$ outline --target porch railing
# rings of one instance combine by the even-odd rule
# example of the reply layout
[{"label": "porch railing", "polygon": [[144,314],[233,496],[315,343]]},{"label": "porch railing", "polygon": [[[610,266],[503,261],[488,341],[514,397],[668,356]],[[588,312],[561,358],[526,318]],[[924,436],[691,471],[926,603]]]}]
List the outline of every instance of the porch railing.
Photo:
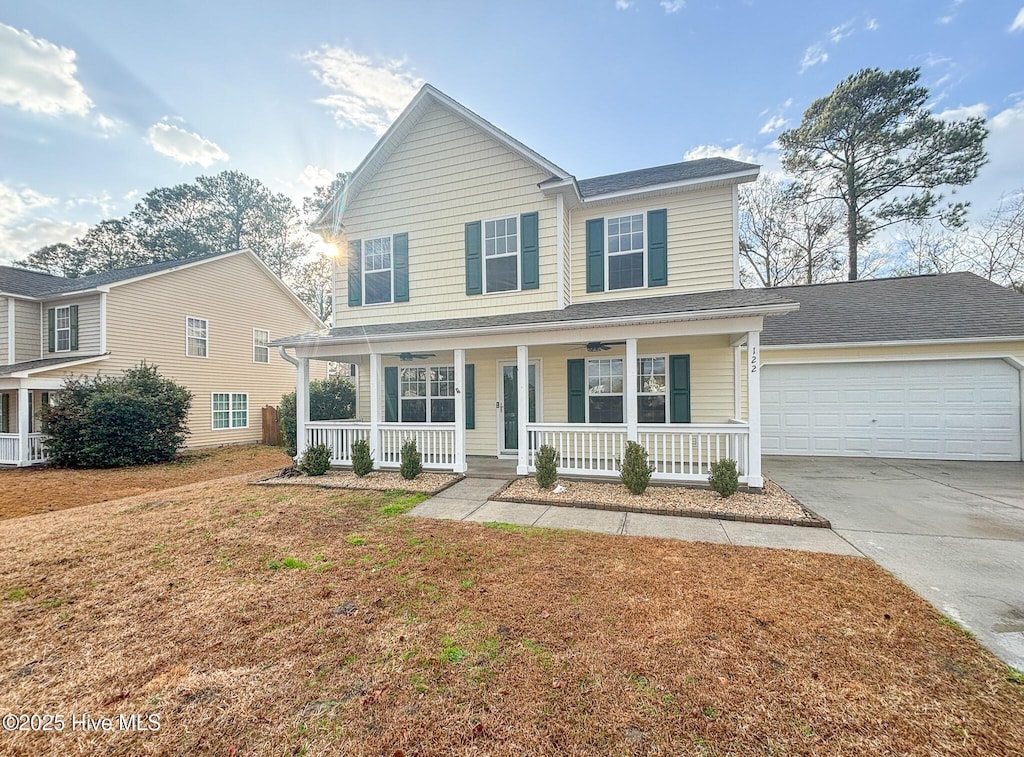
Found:
[{"label": "porch railing", "polygon": [[455,462],[455,424],[387,423],[378,424],[378,440],[371,439],[371,426],[368,422],[346,421],[311,421],[306,426],[307,444],[327,444],[332,450],[331,464],[336,465],[351,465],[351,444],[360,439],[366,439],[375,453],[375,462],[379,468],[398,468],[401,462],[401,447],[406,441],[415,440],[425,469],[453,469]]},{"label": "porch railing", "polygon": [[[652,480],[706,482],[712,463],[728,457],[737,461],[741,481],[745,480],[748,456],[749,428],[743,423],[721,424],[639,424],[637,430],[637,441],[647,449],[653,467]],[[527,424],[530,443],[528,466],[534,473],[536,451],[543,445],[551,445],[558,453],[558,471],[570,475],[617,477],[619,462],[624,455],[627,433],[626,424]]]},{"label": "porch railing", "polygon": [[[0,464],[15,465],[19,464],[19,434],[4,433],[0,435]],[[43,433],[32,433],[28,435],[29,445],[29,464],[38,464],[48,461],[48,456],[45,449]]]}]

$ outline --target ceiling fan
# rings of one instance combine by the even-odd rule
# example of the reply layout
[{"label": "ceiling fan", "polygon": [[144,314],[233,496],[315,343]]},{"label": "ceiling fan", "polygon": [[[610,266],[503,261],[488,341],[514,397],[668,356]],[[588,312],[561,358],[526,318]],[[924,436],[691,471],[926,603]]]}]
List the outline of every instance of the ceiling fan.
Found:
[{"label": "ceiling fan", "polygon": [[609,342],[597,341],[593,341],[582,345],[577,345],[577,349],[582,348],[591,353],[606,351],[610,350],[612,346],[624,345],[626,341],[613,341]]},{"label": "ceiling fan", "polygon": [[397,357],[402,361],[408,361],[431,358],[436,356],[435,353],[421,353],[404,352],[400,353],[390,353],[388,356]]}]

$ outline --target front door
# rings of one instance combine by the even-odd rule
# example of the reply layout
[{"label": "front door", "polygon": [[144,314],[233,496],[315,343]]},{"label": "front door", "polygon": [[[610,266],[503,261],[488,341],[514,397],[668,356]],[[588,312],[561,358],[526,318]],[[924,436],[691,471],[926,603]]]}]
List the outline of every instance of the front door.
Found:
[{"label": "front door", "polygon": [[[498,382],[498,447],[500,455],[516,455],[519,446],[518,429],[519,416],[518,403],[518,371],[516,362],[499,362]],[[529,422],[537,422],[537,385],[538,365],[537,361],[529,361],[528,373]]]}]

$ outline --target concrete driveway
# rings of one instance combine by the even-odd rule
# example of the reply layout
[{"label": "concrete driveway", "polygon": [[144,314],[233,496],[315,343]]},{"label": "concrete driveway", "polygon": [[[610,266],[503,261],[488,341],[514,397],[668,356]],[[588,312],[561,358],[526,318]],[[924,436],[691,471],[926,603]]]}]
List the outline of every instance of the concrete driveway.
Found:
[{"label": "concrete driveway", "polygon": [[894,574],[942,612],[973,632],[988,649],[1019,670],[1024,670],[1024,463],[998,463],[774,456],[765,458],[764,473],[817,513],[831,520],[833,530],[864,554]]}]

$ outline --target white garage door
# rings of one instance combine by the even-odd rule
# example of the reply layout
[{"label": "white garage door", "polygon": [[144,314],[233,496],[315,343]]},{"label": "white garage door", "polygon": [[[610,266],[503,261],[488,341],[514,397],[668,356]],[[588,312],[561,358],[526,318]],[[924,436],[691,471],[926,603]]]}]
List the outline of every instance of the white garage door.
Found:
[{"label": "white garage door", "polygon": [[982,460],[1021,460],[1020,380],[1018,371],[1000,359],[922,361],[788,365],[765,365],[762,375],[762,441],[764,454],[858,456]]}]

